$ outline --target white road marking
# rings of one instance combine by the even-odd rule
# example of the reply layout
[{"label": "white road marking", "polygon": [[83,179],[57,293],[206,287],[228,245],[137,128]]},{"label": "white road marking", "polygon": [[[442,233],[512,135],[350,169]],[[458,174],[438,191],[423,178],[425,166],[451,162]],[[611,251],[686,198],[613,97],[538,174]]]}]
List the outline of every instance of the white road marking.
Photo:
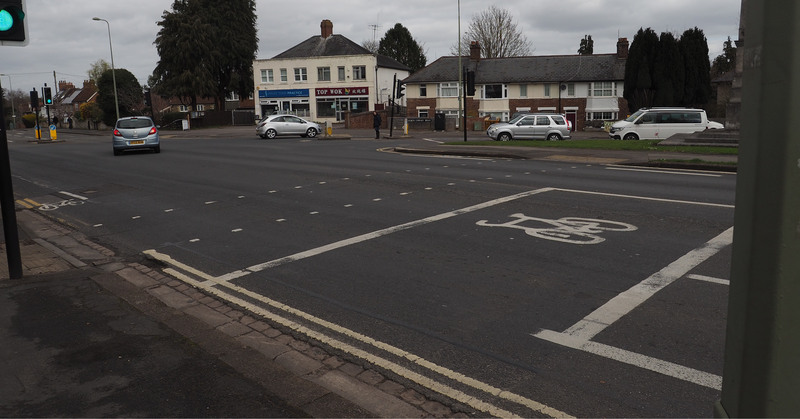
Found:
[{"label": "white road marking", "polygon": [[232,229],[231,232],[236,233],[241,232],[244,230],[240,228],[235,228],[237,229]]},{"label": "white road marking", "polygon": [[733,242],[733,226],[696,249],[691,251],[666,267],[613,298],[572,326],[561,333],[543,329],[532,336],[561,345],[657,372],[669,376],[718,390],[721,389],[722,377],[712,374],[592,341],[591,339],[640,305],[659,291],[683,276],[700,264],[712,257],[722,249]]},{"label": "white road marking", "polygon": [[730,281],[728,280],[713,277],[695,274],[690,274],[686,276],[688,277],[686,278],[708,282],[715,283],[723,285],[730,285]]},{"label": "white road marking", "polygon": [[208,205],[213,204],[218,202],[216,201],[207,201],[203,204]]},{"label": "white road marking", "polygon": [[568,189],[554,188],[554,190],[565,192],[577,193],[582,194],[597,195],[613,197],[626,198],[651,201],[672,203],[685,204],[708,206],[724,208],[734,208],[734,205],[710,203],[708,203],[693,201],[678,200],[661,198],[648,197],[600,192],[576,190]]},{"label": "white road marking", "polygon": [[647,356],[600,343],[590,341],[577,336],[546,330],[542,330],[532,336],[567,347],[583,351],[662,374],[668,376],[717,390],[721,390],[722,377],[717,375],[694,369],[670,362]]},{"label": "white road marking", "polygon": [[59,193],[70,197],[82,200],[87,200],[90,198],[75,194],[74,194],[64,191],[60,191]]},{"label": "white road marking", "polygon": [[683,175],[692,176],[718,177],[722,177],[722,175],[717,173],[706,173],[699,171],[681,171],[667,170],[645,169],[624,167],[614,166],[606,166],[605,168],[608,170],[629,171],[638,172],[645,172],[665,174]]},{"label": "white road marking", "polygon": [[[566,413],[520,395],[490,385],[429,361],[414,354],[299,310],[249,290],[211,276],[177,261],[169,256],[153,250],[146,250],[145,254],[205,280],[200,282],[173,268],[165,268],[164,272],[186,283],[234,304],[263,317],[272,322],[294,330],[320,342],[379,366],[445,396],[496,417],[515,417],[514,414],[438,381],[411,370],[385,358],[355,347],[331,336],[330,332],[341,334],[373,348],[383,351],[477,390],[498,398],[513,402],[551,417],[572,417]],[[329,333],[317,331],[218,288],[224,287],[257,301],[321,327]]]},{"label": "white road marking", "polygon": [[613,298],[580,321],[564,331],[565,334],[587,340],[592,338],[658,292],[679,278],[732,243],[733,235],[733,226],[698,248],[693,250],[649,277]]},{"label": "white road marking", "polygon": [[140,216],[135,216],[131,217],[133,220],[139,219],[142,217]]},{"label": "white road marking", "polygon": [[167,209],[163,211],[166,213],[172,212],[175,210],[173,209]]},{"label": "white road marking", "polygon": [[397,232],[405,230],[468,213],[537,194],[554,190],[553,188],[542,188],[492,200],[464,208],[417,220],[373,232],[350,238],[267,262],[251,266],[243,270],[233,272],[220,276],[219,279],[227,281],[267,269],[311,257]]}]

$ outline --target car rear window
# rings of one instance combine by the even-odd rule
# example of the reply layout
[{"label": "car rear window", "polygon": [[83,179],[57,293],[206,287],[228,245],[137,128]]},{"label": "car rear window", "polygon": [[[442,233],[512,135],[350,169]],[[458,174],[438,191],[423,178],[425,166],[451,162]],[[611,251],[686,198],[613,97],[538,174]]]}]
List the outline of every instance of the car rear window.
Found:
[{"label": "car rear window", "polygon": [[564,118],[559,115],[555,115],[551,117],[557,125],[566,125]]},{"label": "car rear window", "polygon": [[152,126],[152,122],[147,119],[129,119],[123,120],[118,121],[117,128],[127,128],[129,129],[134,128],[143,128]]}]

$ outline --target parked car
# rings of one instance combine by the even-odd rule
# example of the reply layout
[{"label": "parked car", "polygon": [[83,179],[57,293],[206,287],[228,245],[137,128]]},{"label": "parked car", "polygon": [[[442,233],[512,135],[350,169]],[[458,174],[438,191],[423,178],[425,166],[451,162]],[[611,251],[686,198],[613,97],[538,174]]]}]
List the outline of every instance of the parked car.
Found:
[{"label": "parked car", "polygon": [[267,116],[257,123],[257,135],[263,138],[273,139],[278,136],[289,135],[298,135],[302,137],[307,137],[314,138],[321,132],[321,128],[318,124],[293,115],[278,114]]},{"label": "parked car", "polygon": [[536,113],[532,114],[521,114],[505,123],[496,123],[491,125],[487,130],[487,135],[494,140],[501,141],[506,141],[520,139],[544,139],[552,141],[568,139],[571,138],[570,131],[570,125],[566,118],[560,114],[549,114]]},{"label": "parked car", "polygon": [[665,139],[676,134],[687,134],[708,129],[720,129],[724,128],[723,124],[708,120],[705,110],[688,108],[642,108],[626,119],[614,123],[609,130],[609,137],[616,139],[632,140],[647,139]]},{"label": "parked car", "polygon": [[151,118],[144,116],[132,116],[118,119],[113,130],[112,141],[114,155],[118,155],[127,150],[132,150],[151,149],[156,153],[160,153],[160,141],[158,129]]}]

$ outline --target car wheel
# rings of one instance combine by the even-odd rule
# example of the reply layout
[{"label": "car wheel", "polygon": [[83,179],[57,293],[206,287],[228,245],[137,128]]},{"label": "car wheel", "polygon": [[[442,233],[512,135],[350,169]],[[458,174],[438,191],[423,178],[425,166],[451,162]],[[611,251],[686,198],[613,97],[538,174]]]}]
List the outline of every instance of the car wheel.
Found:
[{"label": "car wheel", "polygon": [[558,141],[562,140],[562,138],[559,134],[555,133],[550,133],[549,135],[548,133],[547,140],[550,141]]},{"label": "car wheel", "polygon": [[315,138],[317,134],[317,130],[316,130],[313,128],[309,128],[306,133],[306,136],[310,138]]},{"label": "car wheel", "polygon": [[268,129],[265,134],[265,138],[272,139],[274,139],[277,135],[277,134],[276,130],[272,129]]},{"label": "car wheel", "polygon": [[116,149],[114,149],[113,152],[114,156],[119,156],[121,153],[121,151]]},{"label": "car wheel", "polygon": [[510,134],[508,133],[502,133],[498,135],[498,141],[510,141],[512,138]]},{"label": "car wheel", "polygon": [[160,153],[160,145],[157,146],[153,148],[154,153]]},{"label": "car wheel", "polygon": [[623,138],[623,140],[637,140],[640,138],[634,133],[627,133]]}]

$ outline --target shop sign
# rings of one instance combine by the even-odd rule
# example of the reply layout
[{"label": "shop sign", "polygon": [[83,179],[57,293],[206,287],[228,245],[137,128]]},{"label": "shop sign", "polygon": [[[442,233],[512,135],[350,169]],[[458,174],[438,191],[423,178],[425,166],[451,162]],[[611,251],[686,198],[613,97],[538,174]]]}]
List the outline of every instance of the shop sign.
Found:
[{"label": "shop sign", "polygon": [[259,98],[277,98],[300,97],[309,97],[309,89],[279,89],[277,90],[259,90]]},{"label": "shop sign", "polygon": [[317,97],[324,96],[361,96],[368,95],[369,87],[353,87],[349,88],[315,88],[315,94]]}]

